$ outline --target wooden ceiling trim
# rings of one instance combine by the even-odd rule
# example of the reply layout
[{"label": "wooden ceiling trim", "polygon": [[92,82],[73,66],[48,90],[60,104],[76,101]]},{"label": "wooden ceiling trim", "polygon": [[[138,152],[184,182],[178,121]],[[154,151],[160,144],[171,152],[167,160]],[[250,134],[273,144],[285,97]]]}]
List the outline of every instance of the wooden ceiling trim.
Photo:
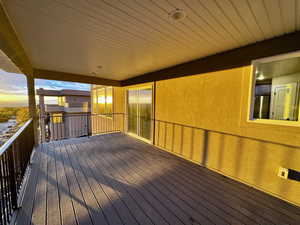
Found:
[{"label": "wooden ceiling trim", "polygon": [[96,77],[89,76],[85,75],[75,74],[63,72],[38,69],[34,68],[33,73],[34,78],[41,79],[56,80],[60,81],[77,82],[83,83],[94,84],[112,86],[121,86],[121,85],[120,81],[107,79]]},{"label": "wooden ceiling trim", "polygon": [[263,41],[243,47],[231,50],[225,52],[210,56],[202,58],[189,62],[181,64],[171,67],[154,72],[148,73],[132,78],[121,81],[121,85],[124,86],[155,81],[170,79],[180,77],[193,75],[217,71],[234,68],[247,65],[250,65],[252,60],[256,59],[290,52],[300,50],[300,31],[298,31],[293,33],[284,35],[279,37]]},{"label": "wooden ceiling trim", "polygon": [[0,48],[6,55],[24,74],[28,75],[32,74],[33,69],[30,61],[26,54],[26,53],[21,43],[18,38],[14,29],[7,15],[2,2],[0,0]]}]

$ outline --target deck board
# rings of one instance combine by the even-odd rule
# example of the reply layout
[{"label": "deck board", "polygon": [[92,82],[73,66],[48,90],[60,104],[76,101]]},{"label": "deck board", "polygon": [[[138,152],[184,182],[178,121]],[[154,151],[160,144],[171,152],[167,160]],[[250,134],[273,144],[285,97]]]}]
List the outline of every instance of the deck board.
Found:
[{"label": "deck board", "polygon": [[63,159],[61,155],[61,146],[59,142],[54,142],[53,145],[54,150],[55,148],[56,162],[57,180],[59,196],[59,200],[61,220],[61,224],[64,225],[69,225],[76,224],[76,220],[74,207],[72,198],[70,196],[70,192],[65,172],[63,162],[64,164]]},{"label": "deck board", "polygon": [[[191,204],[195,201],[201,201],[205,200],[205,204],[211,207],[217,206],[217,209],[211,209],[215,212],[219,212],[218,214],[218,215],[222,214],[226,217],[224,213],[228,213],[229,223],[232,224],[237,223],[236,219],[238,219],[244,224],[266,224],[270,222],[266,219],[260,218],[257,214],[249,212],[246,208],[238,207],[234,208],[226,204],[226,200],[230,202],[235,201],[239,205],[246,205],[247,207],[247,202],[244,204],[244,201],[237,201],[234,197],[234,193],[230,194],[221,189],[215,188],[216,183],[206,184],[210,181],[208,179],[202,180],[200,182],[196,182],[190,181],[191,174],[187,173],[181,173],[184,169],[183,167],[181,171],[176,169],[176,173],[171,173],[165,176],[160,182],[161,186],[167,182],[169,182],[167,186],[171,185],[179,189],[179,195],[182,196],[182,194],[191,198],[187,201]],[[151,167],[158,167],[158,171],[164,171],[165,167],[159,167],[158,163]],[[138,153],[136,156],[142,160],[146,157],[141,157]],[[153,165],[153,162],[145,162],[149,165]],[[224,212],[220,212],[221,208]],[[183,176],[177,176],[178,174]]]},{"label": "deck board", "polygon": [[33,225],[94,225],[98,224],[109,225],[209,225],[238,225],[242,224],[247,225],[300,225],[300,209],[292,205],[259,191],[209,170],[162,151],[155,147],[123,134],[118,133],[96,136],[88,138],[76,138],[46,143],[38,147],[34,156],[34,161],[25,194],[22,208],[18,211],[15,224]]},{"label": "deck board", "polygon": [[59,194],[56,164],[57,160],[57,154],[55,154],[55,149],[53,143],[52,144],[49,148],[47,148],[45,153],[47,158],[48,158],[48,161],[47,170],[48,168],[47,175],[47,224],[60,224],[61,222],[60,206],[59,201]]},{"label": "deck board", "polygon": [[[81,151],[76,148],[76,149],[73,153],[73,154],[77,154],[78,158],[82,160],[85,165],[88,165],[94,170],[93,173],[97,180],[99,180],[102,185],[103,183],[103,189],[106,194],[114,207],[115,211],[114,213],[118,215],[113,215],[112,212],[111,214],[106,216],[111,220],[117,217],[121,219],[117,223],[131,224],[133,225],[138,224],[136,217],[132,214],[128,207],[128,205],[134,205],[136,204],[132,202],[132,199],[128,199],[128,195],[126,198],[120,194],[125,192],[122,189],[118,184],[118,182],[114,181],[104,174],[101,174],[97,173],[98,169],[95,165],[93,160],[90,159],[86,154],[82,154]],[[116,222],[112,221],[109,222],[112,224],[117,224]],[[80,144],[79,144],[75,146],[80,146]],[[79,157],[79,156],[83,156],[84,157]],[[128,202],[128,204],[125,203]],[[143,222],[145,222],[144,219]],[[111,208],[110,206],[109,209]]]},{"label": "deck board", "polygon": [[[138,221],[143,224],[152,224],[149,219],[137,205],[137,204],[134,199],[126,190],[125,185],[122,179],[112,179],[111,175],[105,167],[100,168],[101,171],[102,169],[102,177],[107,187],[112,187],[107,189],[109,190],[107,191],[115,190],[116,193],[118,193],[118,200],[119,200],[123,201],[126,206],[129,210],[129,212],[132,212],[135,216]],[[95,171],[96,174],[98,170],[99,172],[99,168],[97,166],[97,160],[93,159],[89,159],[92,164]],[[125,222],[125,219],[121,220]]]},{"label": "deck board", "polygon": [[[42,145],[40,149],[40,157],[39,162],[37,165],[38,180],[37,182],[36,189],[34,197],[34,201],[32,219],[32,223],[35,224],[40,224],[45,223],[46,219],[47,211],[47,165],[48,163],[45,152],[47,148],[43,145]],[[42,162],[47,162],[45,163],[40,163]]]}]

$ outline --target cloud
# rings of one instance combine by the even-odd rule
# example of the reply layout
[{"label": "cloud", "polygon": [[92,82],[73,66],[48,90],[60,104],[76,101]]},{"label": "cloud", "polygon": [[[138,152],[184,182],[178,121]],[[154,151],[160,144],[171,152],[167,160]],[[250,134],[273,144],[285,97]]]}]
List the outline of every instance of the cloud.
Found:
[{"label": "cloud", "polygon": [[[0,69],[0,106],[6,106],[13,105],[17,106],[22,105],[27,105],[27,83],[25,75],[21,74],[9,73],[5,71]],[[51,80],[35,79],[35,88],[53,89],[55,90],[66,89],[83,90],[90,91],[90,85],[88,84],[70,82],[56,81]],[[8,98],[11,94],[12,98]],[[48,99],[53,103],[53,98],[52,100]],[[8,99],[11,101],[9,103]]]},{"label": "cloud", "polygon": [[89,91],[90,89],[90,85],[88,84],[79,83],[71,82],[56,81],[52,80],[48,80],[36,79],[35,84],[36,88],[52,89],[56,90],[65,89],[84,90]]},{"label": "cloud", "polygon": [[21,74],[17,74],[11,73],[6,72],[0,69],[0,93],[5,94],[22,95],[26,95],[27,93],[27,84],[25,75]]}]

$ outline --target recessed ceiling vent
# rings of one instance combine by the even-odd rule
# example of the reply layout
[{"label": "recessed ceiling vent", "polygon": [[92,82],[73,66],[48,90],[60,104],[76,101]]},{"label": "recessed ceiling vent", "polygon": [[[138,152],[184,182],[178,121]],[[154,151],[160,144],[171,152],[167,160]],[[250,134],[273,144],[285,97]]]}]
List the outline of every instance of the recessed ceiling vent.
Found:
[{"label": "recessed ceiling vent", "polygon": [[173,21],[177,22],[183,20],[186,16],[185,12],[182,10],[177,8],[177,9],[174,10],[169,13],[169,18]]}]

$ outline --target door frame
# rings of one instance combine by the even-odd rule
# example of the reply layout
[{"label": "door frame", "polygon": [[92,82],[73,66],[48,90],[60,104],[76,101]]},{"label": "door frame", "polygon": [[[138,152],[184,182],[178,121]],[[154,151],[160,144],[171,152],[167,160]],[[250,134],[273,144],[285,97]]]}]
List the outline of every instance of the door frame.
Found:
[{"label": "door frame", "polygon": [[[125,99],[125,133],[133,137],[148,143],[153,144],[154,139],[153,135],[154,123],[154,107],[155,101],[154,96],[154,86],[153,84],[149,84],[147,85],[141,85],[133,87],[126,88]],[[128,131],[128,91],[131,90],[135,90],[148,89],[146,88],[151,88],[152,92],[152,96],[151,111],[151,129],[150,133],[151,135],[150,140],[142,137],[136,134],[132,133]]]},{"label": "door frame", "polygon": [[[271,118],[276,115],[276,104],[277,94],[275,97],[275,93],[278,93],[278,89],[276,92],[276,89],[287,88],[287,87],[289,88],[293,87],[293,90],[291,90],[295,93],[294,98],[291,99],[291,104],[295,106],[295,110],[293,111],[292,112],[292,118],[298,117],[298,122],[299,120],[299,97],[298,93],[299,87],[299,81],[295,82],[294,82],[283,84],[274,85],[272,88],[271,97],[270,114],[270,118]],[[280,119],[275,119],[278,120]],[[293,121],[295,120],[290,120]]]}]

